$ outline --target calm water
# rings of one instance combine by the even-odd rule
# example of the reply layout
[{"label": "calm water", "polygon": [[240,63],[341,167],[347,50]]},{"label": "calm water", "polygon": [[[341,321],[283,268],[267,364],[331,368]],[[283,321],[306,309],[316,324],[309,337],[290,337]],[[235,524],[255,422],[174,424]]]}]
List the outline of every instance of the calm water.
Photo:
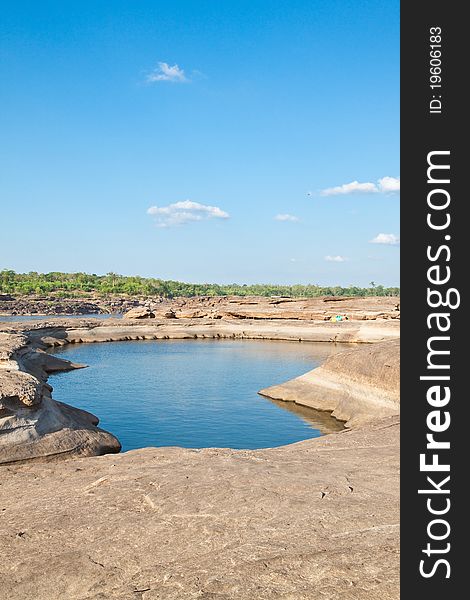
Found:
[{"label": "calm water", "polygon": [[126,450],[149,446],[260,448],[278,446],[321,435],[319,427],[325,432],[342,429],[342,425],[327,414],[299,407],[291,403],[276,403],[258,395],[260,389],[302,374],[320,364],[336,348],[329,344],[224,340],[166,340],[72,345],[53,350],[55,354],[73,361],[90,365],[86,369],[54,375],[48,380],[54,388],[54,398],[87,410],[97,415],[103,428],[115,434]]}]

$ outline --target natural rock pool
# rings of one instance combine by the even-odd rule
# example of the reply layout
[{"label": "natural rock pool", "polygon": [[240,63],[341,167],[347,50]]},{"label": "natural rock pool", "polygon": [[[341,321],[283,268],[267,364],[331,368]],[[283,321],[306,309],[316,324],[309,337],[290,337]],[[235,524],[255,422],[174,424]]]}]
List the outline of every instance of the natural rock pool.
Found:
[{"label": "natural rock pool", "polygon": [[88,368],[51,376],[49,382],[53,386],[55,399],[92,412],[100,418],[100,426],[117,436],[125,451],[148,446],[221,447],[253,449],[284,445],[342,429],[342,424],[328,414],[289,403],[271,401],[258,395],[259,390],[302,374],[322,363],[328,355],[341,349],[331,344],[242,340],[167,340],[70,345],[54,349],[53,353],[74,362],[88,364]]}]

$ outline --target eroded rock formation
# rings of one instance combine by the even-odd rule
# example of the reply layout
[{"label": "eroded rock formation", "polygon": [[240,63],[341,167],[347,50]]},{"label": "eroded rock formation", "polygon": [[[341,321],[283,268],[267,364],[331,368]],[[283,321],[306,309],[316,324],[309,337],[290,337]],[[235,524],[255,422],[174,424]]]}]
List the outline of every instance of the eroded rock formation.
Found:
[{"label": "eroded rock formation", "polygon": [[98,428],[98,418],[87,412],[53,400],[51,396],[52,387],[46,383],[48,372],[76,369],[82,366],[49,355],[39,350],[29,347],[27,337],[20,335],[0,333],[0,464],[9,464],[36,459],[48,460],[70,456],[86,456],[120,451],[120,444],[114,436]]},{"label": "eroded rock formation", "polygon": [[146,319],[155,318],[155,314],[148,308],[144,306],[138,306],[131,309],[124,314],[124,318],[129,319]]},{"label": "eroded rock formation", "polygon": [[55,297],[31,297],[7,297],[0,302],[0,314],[21,315],[33,314],[49,316],[56,315],[98,313],[121,313],[125,314],[134,309],[144,311],[143,316],[153,312],[157,318],[200,319],[216,319],[225,318],[270,320],[275,319],[287,319],[304,321],[315,320],[326,321],[337,314],[345,314],[352,320],[398,319],[400,315],[399,308],[399,299],[395,297],[326,297],[304,298],[250,297],[226,296],[222,297],[203,297],[164,299],[160,297],[95,297],[76,299],[62,299]]},{"label": "eroded rock formation", "polygon": [[278,400],[290,401],[317,409],[331,411],[336,418],[346,421],[346,425],[350,427],[359,425],[381,417],[399,414],[399,391],[400,371],[399,340],[397,339],[352,349],[330,356],[323,365],[303,375],[285,383],[260,390],[262,395]]}]

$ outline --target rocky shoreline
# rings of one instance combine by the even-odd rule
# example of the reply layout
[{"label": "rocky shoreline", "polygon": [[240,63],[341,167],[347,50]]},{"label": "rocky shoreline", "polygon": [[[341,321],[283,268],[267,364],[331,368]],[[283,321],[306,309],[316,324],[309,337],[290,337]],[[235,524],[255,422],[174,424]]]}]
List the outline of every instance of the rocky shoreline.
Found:
[{"label": "rocky shoreline", "polygon": [[41,316],[72,315],[95,314],[105,314],[122,313],[127,311],[140,304],[139,299],[125,298],[119,297],[107,299],[93,296],[80,298],[67,298],[54,295],[48,296],[15,296],[3,294],[0,297],[0,321],[2,316],[30,316],[34,315]]},{"label": "rocky shoreline", "polygon": [[0,295],[0,316],[28,316],[32,315],[45,316],[99,314],[124,314],[135,309],[136,318],[161,318],[194,319],[199,318],[222,319],[230,318],[247,319],[268,319],[327,320],[338,312],[347,313],[353,320],[399,319],[399,297],[326,297],[304,298],[258,297],[243,297],[235,296],[179,298],[116,296],[102,297],[96,296],[69,298],[63,298],[56,296],[18,296]]},{"label": "rocky shoreline", "polygon": [[[80,599],[85,598],[206,599],[339,598],[369,600],[398,599],[399,472],[398,319],[376,300],[377,306],[344,304],[349,321],[330,322],[325,313],[318,319],[299,318],[300,309],[292,306],[277,308],[248,304],[225,316],[197,316],[156,316],[142,319],[60,320],[0,324],[0,424],[0,456],[4,477],[0,479],[1,532],[4,547],[0,584],[8,598]],[[190,450],[179,448],[149,448],[115,455],[119,444],[113,435],[98,429],[96,417],[54,401],[46,378],[50,371],[82,367],[52,356],[46,350],[57,345],[132,339],[161,339],[197,337],[351,342],[359,345],[330,357],[320,368],[284,384],[261,391],[264,395],[330,411],[349,423],[345,431],[275,449],[244,451],[224,449]]]},{"label": "rocky shoreline", "polygon": [[98,418],[92,414],[52,399],[52,388],[47,382],[48,374],[56,372],[77,369],[85,366],[72,363],[46,353],[38,344],[33,343],[27,334],[0,332],[0,465],[11,464],[34,460],[49,460],[74,456],[92,456],[120,450],[120,443],[113,435],[97,427]]},{"label": "rocky shoreline", "polygon": [[[97,427],[98,418],[88,413],[54,401],[51,395],[52,388],[47,383],[48,374],[55,371],[70,370],[81,367],[47,353],[47,349],[72,343],[89,343],[134,340],[182,339],[255,339],[321,342],[375,343],[396,338],[398,334],[398,321],[303,322],[287,320],[267,320],[181,319],[151,320],[144,324],[139,320],[93,320],[68,320],[9,323],[0,334],[0,465],[34,459],[50,460],[75,455],[98,455],[109,452],[118,452],[121,446],[115,437]],[[375,401],[363,401],[365,414],[370,418],[382,404]],[[327,406],[318,401],[317,409],[334,411],[335,405]],[[276,393],[265,393],[277,399],[287,399]],[[345,387],[341,387],[335,398],[344,396]],[[379,409],[378,415],[390,414]],[[374,382],[379,386],[378,396],[381,392],[380,382]],[[309,406],[315,407],[311,400]]]},{"label": "rocky shoreline", "polygon": [[272,386],[260,391],[260,394],[276,400],[280,400],[331,412],[332,416],[344,422],[347,427],[356,427],[369,422],[375,418],[397,415],[399,411],[399,387],[400,369],[399,340],[397,339],[343,351],[330,357],[319,367],[301,376],[280,385]]}]

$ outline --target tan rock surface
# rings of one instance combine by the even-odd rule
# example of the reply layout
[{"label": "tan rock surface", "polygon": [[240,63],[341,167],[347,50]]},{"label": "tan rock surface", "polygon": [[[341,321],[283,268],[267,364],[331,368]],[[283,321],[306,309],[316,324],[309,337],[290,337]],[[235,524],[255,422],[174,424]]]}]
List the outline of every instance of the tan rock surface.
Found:
[{"label": "tan rock surface", "polygon": [[114,436],[97,427],[98,418],[87,412],[53,400],[51,396],[52,388],[46,382],[48,373],[73,369],[82,367],[30,347],[28,336],[11,334],[0,334],[0,465],[32,460],[51,460],[74,455],[79,456],[99,455],[108,452],[116,452],[120,450],[120,444]]},{"label": "tan rock surface", "polygon": [[400,321],[393,320],[342,322],[337,323],[318,321],[276,320],[200,319],[156,319],[143,322],[139,320],[113,320],[109,319],[101,321],[62,320],[55,323],[45,322],[37,322],[33,325],[19,324],[17,328],[28,330],[28,338],[37,341],[43,340],[47,347],[69,343],[135,340],[142,339],[180,339],[203,338],[262,339],[320,342],[355,343],[369,343],[399,338]]},{"label": "tan rock surface", "polygon": [[177,298],[173,300],[168,300],[152,308],[157,318],[193,319],[199,318],[222,319],[290,320],[309,321],[313,320],[326,321],[338,314],[345,314],[352,320],[399,319],[399,297],[369,297],[365,298],[331,297],[305,298],[233,297],[227,297]]},{"label": "tan rock surface", "polygon": [[155,316],[152,311],[148,308],[139,306],[131,309],[122,316],[126,319],[147,319],[154,318]]},{"label": "tan rock surface", "polygon": [[263,319],[326,320],[337,314],[345,314],[352,320],[396,319],[400,317],[398,297],[371,296],[362,298],[358,297],[331,296],[325,297],[301,298],[261,297],[254,296],[244,297],[235,296],[176,298],[170,300],[157,297],[113,297],[108,299],[95,297],[66,300],[39,298],[33,299],[28,296],[10,301],[3,302],[0,308],[7,314],[26,314],[30,313],[50,315],[55,314],[82,314],[100,312],[126,312],[134,308],[147,309],[155,313],[158,318],[214,318]]},{"label": "tan rock surface", "polygon": [[376,418],[399,414],[400,357],[399,352],[400,344],[398,339],[347,350],[329,357],[323,365],[301,376],[280,385],[272,386],[260,391],[262,395],[278,400],[289,401],[316,409],[332,411],[333,416],[347,422],[347,426],[356,426]]},{"label": "tan rock surface", "polygon": [[31,374],[17,370],[0,369],[0,416],[6,413],[2,411],[7,411],[9,405],[22,405],[25,407],[31,407],[40,403],[44,390],[44,384],[39,381]]},{"label": "tan rock surface", "polygon": [[76,600],[145,599],[183,600],[195,598],[218,600],[310,599],[398,600],[398,548],[399,523],[398,500],[398,423],[393,417],[359,429],[275,449],[258,451],[208,450],[193,451],[179,448],[144,449],[117,455],[4,468],[0,482],[2,560],[0,564],[0,597],[7,599]]},{"label": "tan rock surface", "polygon": [[[217,306],[221,299],[212,299],[207,316],[178,317],[177,307],[172,303],[175,319],[162,316],[144,324],[138,320],[113,321],[60,320],[3,325],[0,334],[0,373],[6,377],[3,398],[13,398],[12,390],[26,390],[22,397],[30,402],[40,388],[41,403],[21,402],[28,416],[41,409],[44,428],[36,427],[37,437],[30,446],[25,438],[15,446],[25,459],[37,457],[39,461],[1,466],[0,476],[0,598],[11,600],[128,600],[136,597],[145,600],[312,600],[399,600],[399,416],[378,417],[380,401],[394,414],[398,413],[397,368],[398,339],[400,322],[391,316],[379,316],[383,306],[361,304],[351,321],[340,323],[299,319],[280,309],[286,318],[220,317]],[[319,369],[279,387],[287,400],[310,398],[314,404],[349,418],[352,429],[280,448],[255,451],[216,449],[151,448],[84,459],[43,462],[53,448],[51,458],[106,451],[106,440],[116,439],[96,428],[97,417],[51,400],[46,373],[65,367],[42,350],[58,344],[134,339],[163,339],[171,338],[218,337],[348,342],[362,342],[349,354],[340,352]],[[234,313],[257,305],[238,301]],[[181,311],[194,312],[192,304],[181,302]],[[28,435],[31,428],[17,428],[20,436]],[[335,307],[344,301],[333,301],[335,315],[344,312]],[[15,416],[19,424],[22,418],[17,406]],[[11,445],[4,457],[11,460]]]}]

